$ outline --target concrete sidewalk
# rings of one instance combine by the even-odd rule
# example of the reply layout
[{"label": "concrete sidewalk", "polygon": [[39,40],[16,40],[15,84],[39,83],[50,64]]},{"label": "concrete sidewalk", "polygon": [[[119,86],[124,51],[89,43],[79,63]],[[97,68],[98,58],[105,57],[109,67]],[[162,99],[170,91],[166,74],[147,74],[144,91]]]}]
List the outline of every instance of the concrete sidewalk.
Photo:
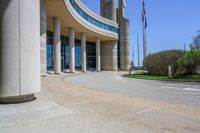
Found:
[{"label": "concrete sidewalk", "polygon": [[63,80],[68,74],[58,76],[52,75],[42,79],[42,92],[37,95],[37,100],[29,103],[10,105],[0,105],[0,133],[164,133],[200,133],[200,108],[198,107],[181,105],[172,104],[164,102],[153,101],[153,100],[136,97],[130,97],[123,95],[88,89]]}]

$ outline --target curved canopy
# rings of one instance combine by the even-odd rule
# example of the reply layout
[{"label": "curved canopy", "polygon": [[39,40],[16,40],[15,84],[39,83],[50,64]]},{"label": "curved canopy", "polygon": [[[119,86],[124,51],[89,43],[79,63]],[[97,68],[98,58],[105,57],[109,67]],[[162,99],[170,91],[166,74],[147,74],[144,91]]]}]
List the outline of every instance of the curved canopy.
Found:
[{"label": "curved canopy", "polygon": [[97,38],[101,39],[101,41],[108,41],[117,40],[118,38],[118,26],[116,22],[112,21],[109,20],[97,15],[91,11],[78,0],[46,0],[47,10],[47,17],[48,21],[47,22],[47,26],[48,30],[53,30],[53,17],[59,17],[61,20],[61,27],[62,35],[64,35],[68,36],[68,28],[73,27],[76,31],[76,38],[80,38],[81,33],[86,33],[88,42],[89,41],[93,41]]}]

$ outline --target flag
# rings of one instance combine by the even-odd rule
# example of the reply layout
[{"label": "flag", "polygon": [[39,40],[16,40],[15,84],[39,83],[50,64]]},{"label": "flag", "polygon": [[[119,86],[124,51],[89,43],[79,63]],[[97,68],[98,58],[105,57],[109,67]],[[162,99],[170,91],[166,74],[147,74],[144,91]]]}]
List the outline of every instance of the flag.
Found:
[{"label": "flag", "polygon": [[142,2],[143,7],[142,12],[142,21],[145,25],[145,30],[147,27],[147,20],[145,8],[145,4],[144,0]]},{"label": "flag", "polygon": [[142,22],[144,22],[144,15],[142,13]]},{"label": "flag", "polygon": [[145,3],[144,0],[143,1],[143,9],[145,7]]},{"label": "flag", "polygon": [[147,18],[145,16],[145,30],[147,27]]}]

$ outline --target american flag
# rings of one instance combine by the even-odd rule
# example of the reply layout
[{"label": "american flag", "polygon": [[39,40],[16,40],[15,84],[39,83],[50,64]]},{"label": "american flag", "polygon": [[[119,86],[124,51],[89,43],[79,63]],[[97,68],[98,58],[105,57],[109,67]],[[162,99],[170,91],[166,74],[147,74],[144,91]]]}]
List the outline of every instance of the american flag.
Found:
[{"label": "american flag", "polygon": [[146,15],[145,4],[144,0],[142,0],[143,9],[142,10],[142,22],[144,22],[145,26],[145,30],[147,27],[147,19]]}]

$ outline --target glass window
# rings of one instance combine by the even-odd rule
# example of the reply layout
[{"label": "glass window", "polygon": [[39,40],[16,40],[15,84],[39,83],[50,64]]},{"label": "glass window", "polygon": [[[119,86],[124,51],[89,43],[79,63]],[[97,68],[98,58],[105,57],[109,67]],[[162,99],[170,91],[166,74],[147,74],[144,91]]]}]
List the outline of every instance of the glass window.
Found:
[{"label": "glass window", "polygon": [[[61,36],[61,66],[62,70],[70,69],[69,68],[70,62],[70,51],[69,42],[69,38],[65,36]],[[53,57],[54,53],[53,48],[54,50],[53,36],[53,32],[47,31],[47,70],[49,71],[54,69],[54,59]],[[87,68],[96,68],[96,46],[94,42],[86,42],[86,52]],[[82,55],[81,44],[81,40],[76,39],[75,42],[75,67],[77,68],[81,68],[82,62]]]}]

